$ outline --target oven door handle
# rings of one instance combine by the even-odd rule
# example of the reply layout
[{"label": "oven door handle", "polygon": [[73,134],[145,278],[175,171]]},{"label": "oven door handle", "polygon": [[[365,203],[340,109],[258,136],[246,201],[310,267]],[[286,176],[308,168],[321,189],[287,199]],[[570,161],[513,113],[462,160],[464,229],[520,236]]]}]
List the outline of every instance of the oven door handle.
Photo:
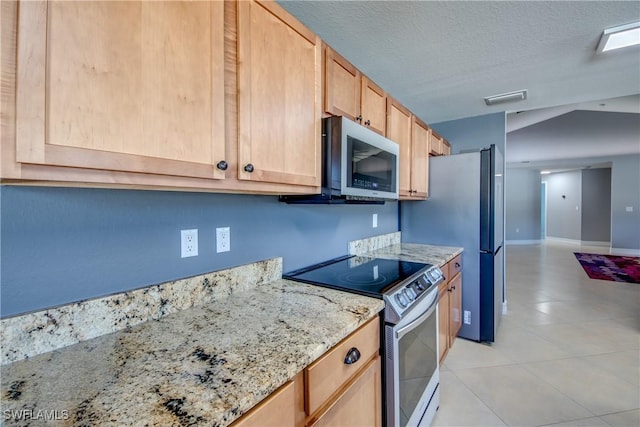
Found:
[{"label": "oven door handle", "polygon": [[425,312],[417,318],[412,321],[408,324],[399,329],[396,333],[396,339],[399,339],[414,329],[419,326],[419,324],[432,314],[436,310],[437,306],[438,299],[436,294],[433,302]]}]

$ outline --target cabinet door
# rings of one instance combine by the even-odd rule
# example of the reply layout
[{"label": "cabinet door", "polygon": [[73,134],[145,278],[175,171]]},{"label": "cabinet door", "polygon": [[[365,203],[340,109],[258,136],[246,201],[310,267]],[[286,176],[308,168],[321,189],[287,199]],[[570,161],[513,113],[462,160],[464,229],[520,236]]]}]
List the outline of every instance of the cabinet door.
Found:
[{"label": "cabinet door", "polygon": [[442,363],[447,353],[449,346],[449,316],[450,294],[447,285],[444,288],[440,287],[438,306],[438,331],[439,361]]},{"label": "cabinet door", "polygon": [[386,135],[386,93],[378,86],[364,75],[361,80],[361,114],[363,118],[362,124],[368,127],[374,131],[382,135]]},{"label": "cabinet door", "polygon": [[[313,363],[306,370],[306,385],[308,389],[306,407],[308,415],[312,415],[328,401],[334,393],[356,377],[362,368],[362,364],[366,362],[379,352],[380,322],[377,316],[339,343]],[[360,352],[360,358],[356,363],[346,364],[344,359],[354,347]]]},{"label": "cabinet door", "polygon": [[437,155],[442,155],[442,140],[433,130],[430,139],[430,146],[429,144],[430,155],[439,156]]},{"label": "cabinet door", "polygon": [[319,38],[274,2],[240,1],[238,5],[238,79],[239,101],[238,179],[320,187],[320,174],[321,100],[321,43]]},{"label": "cabinet door", "polygon": [[413,195],[413,189],[411,180],[412,166],[411,130],[412,120],[411,112],[392,98],[388,96],[387,101],[387,137],[393,141],[399,144],[399,185],[400,197]]},{"label": "cabinet door", "polygon": [[449,323],[450,346],[455,339],[462,325],[462,274],[458,273],[450,282],[449,287],[451,289],[449,306],[450,308]]},{"label": "cabinet door", "polygon": [[302,372],[296,376],[294,380],[287,383],[274,392],[241,418],[232,424],[232,427],[297,427],[304,424],[304,414],[303,401],[304,397]]},{"label": "cabinet door", "polygon": [[442,150],[442,155],[443,155],[447,156],[451,154],[451,147],[448,141],[444,140],[443,139]]},{"label": "cabinet door", "polygon": [[411,185],[414,192],[413,196],[416,198],[425,199],[428,195],[428,181],[429,175],[428,171],[429,163],[429,142],[431,131],[425,124],[414,117],[412,131],[412,152],[411,156],[412,160],[411,167]]},{"label": "cabinet door", "polygon": [[345,59],[332,49],[327,46],[325,50],[325,85],[324,104],[325,112],[335,115],[340,115],[345,116],[355,121],[360,114],[360,94],[361,88],[359,71]]},{"label": "cabinet door", "polygon": [[214,166],[224,158],[224,132],[223,27],[223,2],[142,1],[120,2],[65,2],[24,1],[20,3],[18,31],[16,121],[16,160],[25,163],[206,178],[223,178],[225,173]]},{"label": "cabinet door", "polygon": [[327,411],[316,420],[312,420],[309,425],[314,427],[353,426],[370,426],[372,427],[381,426],[382,413],[381,400],[381,367],[380,356],[373,359],[358,378],[349,385],[341,396],[329,407]]}]

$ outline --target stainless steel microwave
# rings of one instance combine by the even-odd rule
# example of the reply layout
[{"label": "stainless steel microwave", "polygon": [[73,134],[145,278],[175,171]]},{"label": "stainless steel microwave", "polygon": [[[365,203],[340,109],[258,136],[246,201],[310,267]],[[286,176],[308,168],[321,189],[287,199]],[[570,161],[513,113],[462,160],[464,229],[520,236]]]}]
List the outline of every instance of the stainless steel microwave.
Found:
[{"label": "stainless steel microwave", "polygon": [[394,142],[347,118],[340,116],[334,116],[323,119],[322,150],[322,194],[307,196],[281,196],[280,200],[290,203],[382,203],[386,200],[398,200],[399,145]]}]

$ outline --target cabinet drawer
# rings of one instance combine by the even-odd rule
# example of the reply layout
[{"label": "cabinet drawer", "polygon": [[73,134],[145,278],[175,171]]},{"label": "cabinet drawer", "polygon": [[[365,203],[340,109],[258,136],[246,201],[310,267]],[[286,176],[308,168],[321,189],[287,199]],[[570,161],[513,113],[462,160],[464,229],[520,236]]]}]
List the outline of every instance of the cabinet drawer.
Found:
[{"label": "cabinet drawer", "polygon": [[449,264],[449,278],[453,278],[456,275],[462,271],[462,254],[459,254],[447,264]]},{"label": "cabinet drawer", "polygon": [[294,427],[304,425],[303,401],[303,385],[302,372],[291,381],[282,386],[276,391],[253,408],[246,414],[232,424],[232,427]]},{"label": "cabinet drawer", "polygon": [[[337,391],[360,371],[374,355],[379,353],[379,318],[376,317],[349,336],[312,364],[306,369],[307,391],[308,395],[305,404],[307,415],[311,415],[316,411]],[[357,362],[350,364],[345,364],[345,358],[352,348],[356,348],[360,353],[360,357]]]},{"label": "cabinet drawer", "polygon": [[381,361],[379,356],[369,362],[361,374],[347,387],[342,395],[324,412],[316,419],[312,419],[308,425],[312,427],[356,426],[381,427],[382,410],[381,405]]}]

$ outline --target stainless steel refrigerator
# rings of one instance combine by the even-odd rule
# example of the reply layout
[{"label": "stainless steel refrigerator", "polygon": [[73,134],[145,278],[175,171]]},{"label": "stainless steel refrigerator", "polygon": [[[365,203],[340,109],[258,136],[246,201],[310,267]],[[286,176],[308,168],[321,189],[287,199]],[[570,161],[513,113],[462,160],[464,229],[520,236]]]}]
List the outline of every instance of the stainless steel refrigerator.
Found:
[{"label": "stainless steel refrigerator", "polygon": [[477,152],[429,158],[429,198],[425,201],[409,201],[400,203],[400,224],[403,242],[420,243],[463,247],[462,296],[463,324],[458,336],[480,342],[494,342],[503,309],[504,297],[504,234],[503,155],[494,144]]}]

